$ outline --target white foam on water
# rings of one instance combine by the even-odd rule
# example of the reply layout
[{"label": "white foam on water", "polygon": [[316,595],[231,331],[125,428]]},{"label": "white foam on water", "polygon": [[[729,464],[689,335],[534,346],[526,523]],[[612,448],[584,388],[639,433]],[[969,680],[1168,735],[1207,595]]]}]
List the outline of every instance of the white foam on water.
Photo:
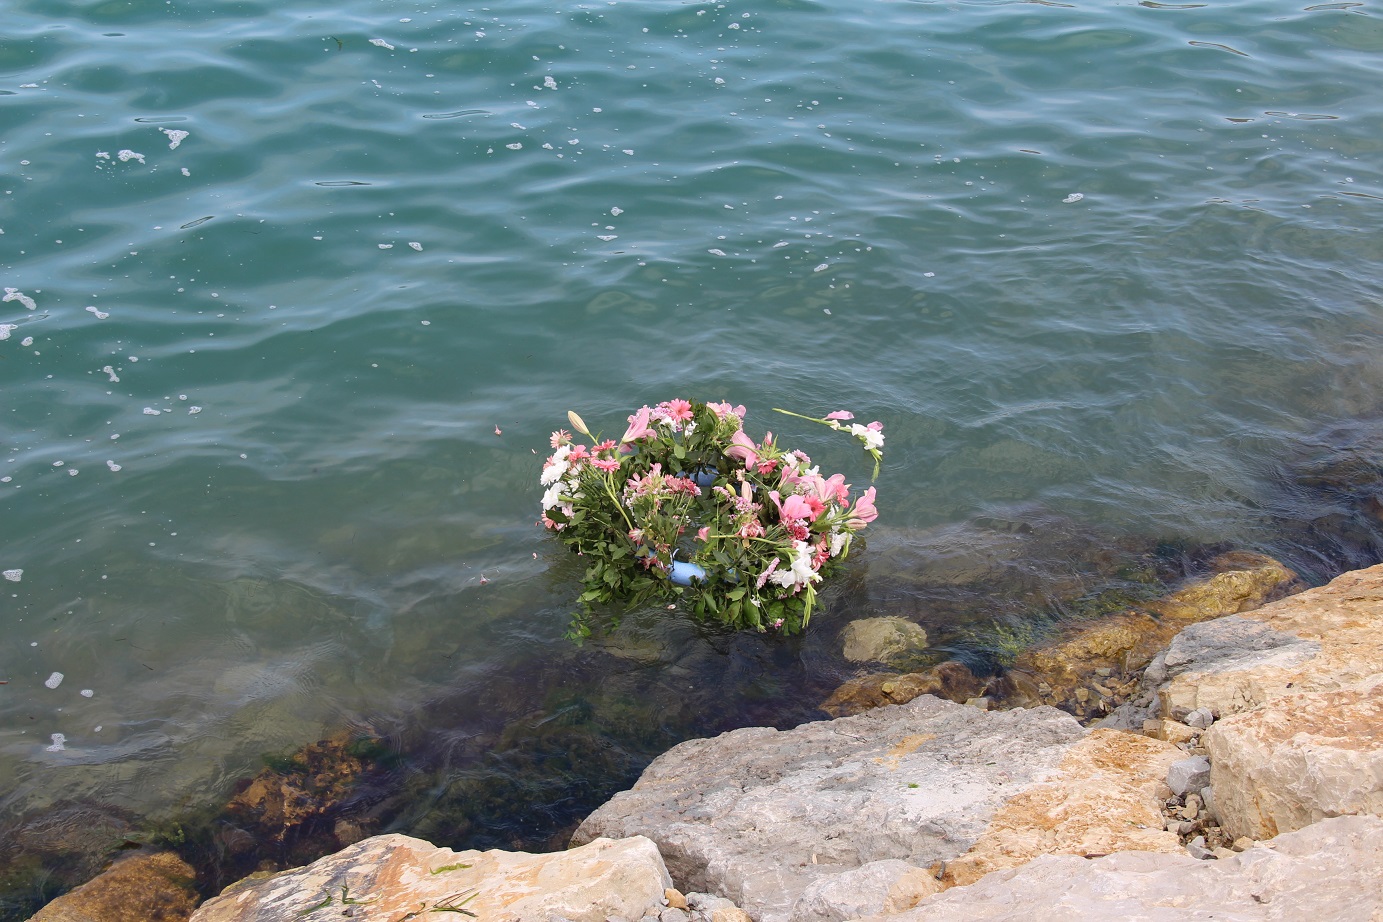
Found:
[{"label": "white foam on water", "polygon": [[610,214],[614,216],[618,216],[623,213],[623,209],[617,206],[610,208]]},{"label": "white foam on water", "polygon": [[790,245],[788,241],[781,241],[774,244],[771,248],[780,248],[785,247]]},{"label": "white foam on water", "polygon": [[24,338],[21,342],[21,346],[27,347],[32,345],[35,339],[31,336]]},{"label": "white foam on water", "polygon": [[181,174],[186,177],[190,177],[190,171],[185,167],[181,169]]},{"label": "white foam on water", "polygon": [[13,582],[18,582],[21,580],[23,573],[23,569],[11,569],[3,571],[2,575],[7,580]]},{"label": "white foam on water", "polygon": [[925,272],[924,277],[930,278],[935,277],[935,273],[933,272]]},{"label": "white foam on water", "polygon": [[618,239],[617,235],[597,235],[598,239],[608,242],[613,240]]},{"label": "white foam on water", "polygon": [[395,50],[395,46],[382,39],[377,38],[368,40],[370,44],[390,50]]},{"label": "white foam on water", "polygon": [[5,294],[0,300],[4,302],[15,301],[19,301],[27,310],[36,310],[36,304],[35,300],[28,296],[23,292],[11,287],[4,287]]},{"label": "white foam on water", "polygon": [[122,466],[111,460],[107,460],[106,464],[110,471],[115,472],[122,470]]},{"label": "white foam on water", "polygon": [[80,694],[84,697],[90,698],[94,696],[94,690],[90,689],[81,689]]},{"label": "white foam on water", "polygon": [[45,686],[50,689],[56,689],[62,682],[64,678],[64,673],[54,671],[44,683]]},{"label": "white foam on water", "polygon": [[151,407],[145,407],[142,411],[144,415],[155,416],[161,415],[162,411],[155,409]]},{"label": "white foam on water", "polygon": [[417,251],[422,251],[424,246],[419,242],[409,242],[408,245],[411,248]]},{"label": "white foam on water", "polygon": [[543,81],[543,85],[545,88],[554,90],[558,88],[556,81],[551,75],[545,75]]},{"label": "white foam on water", "polygon": [[507,148],[511,150],[521,150],[523,145],[518,142],[506,144]]},{"label": "white foam on water", "polygon": [[77,476],[80,470],[73,468],[68,469],[68,474],[71,476]]},{"label": "white foam on water", "polygon": [[94,306],[87,306],[85,310],[93,314],[98,319],[106,319],[109,317],[109,313],[100,310]]},{"label": "white foam on water", "polygon": [[116,156],[120,161],[125,162],[132,160],[138,160],[141,164],[145,164],[145,155],[133,151],[128,149],[123,149],[118,151]]},{"label": "white foam on water", "polygon": [[198,414],[202,411],[202,407],[198,406],[193,406],[189,408],[189,415],[194,415]]},{"label": "white foam on water", "polygon": [[829,268],[829,263],[822,263],[814,268],[813,272],[820,272],[825,270]]},{"label": "white foam on water", "polygon": [[175,129],[159,128],[159,131],[165,134],[169,140],[169,149],[176,149],[181,143],[185,139],[189,136],[190,132],[183,130]]},{"label": "white foam on water", "polygon": [[623,149],[621,153],[632,156],[634,154],[634,150],[630,149]]},{"label": "white foam on water", "polygon": [[707,252],[713,255],[725,257],[727,255],[724,251],[716,248],[710,248]]},{"label": "white foam on water", "polygon": [[102,151],[99,151],[94,154],[99,159],[110,160],[110,153]]},{"label": "white foam on water", "polygon": [[391,244],[379,244],[378,247],[382,250],[392,249],[393,245]]},{"label": "white foam on water", "polygon": [[[118,383],[120,379],[110,364],[102,367],[101,371],[108,374],[110,383]],[[118,438],[118,436],[112,436],[112,438]]]},{"label": "white foam on water", "polygon": [[1063,203],[1073,203],[1081,201],[1085,196],[1081,193],[1071,193],[1062,200]]},{"label": "white foam on water", "polygon": [[56,468],[57,467],[62,467],[66,462],[59,460],[54,462],[53,462],[52,466]]},{"label": "white foam on water", "polygon": [[52,744],[44,748],[49,752],[59,752],[64,751],[66,738],[64,734],[60,733],[51,733]]},{"label": "white foam on water", "polygon": [[18,326],[14,324],[0,324],[0,341],[8,340],[12,331],[18,329]]}]

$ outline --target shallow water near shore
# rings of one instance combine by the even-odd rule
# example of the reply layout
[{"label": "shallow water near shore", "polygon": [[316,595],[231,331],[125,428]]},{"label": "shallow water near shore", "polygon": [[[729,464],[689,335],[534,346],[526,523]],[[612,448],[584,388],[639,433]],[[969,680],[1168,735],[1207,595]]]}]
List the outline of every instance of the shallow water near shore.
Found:
[{"label": "shallow water near shore", "polygon": [[[346,727],[385,736],[401,757],[379,823],[450,845],[541,847],[677,740],[749,724],[798,723],[847,674],[835,635],[850,617],[897,612],[923,623],[942,655],[994,669],[1015,637],[1191,575],[1219,548],[1252,548],[1278,557],[1312,583],[1379,559],[1383,327],[1381,17],[1377,3],[1108,4],[875,2],[839,9],[798,0],[447,7],[390,0],[199,5],[173,0],[11,3],[0,59],[0,571],[0,769],[0,863],[56,868],[62,853],[32,860],[24,830],[74,804],[103,805],[134,830],[218,807],[264,762]],[[615,635],[577,650],[564,638],[580,567],[536,529],[541,455],[570,408],[609,433],[637,406],[677,396],[747,404],[752,435],[771,430],[862,487],[869,468],[831,433],[769,412],[850,410],[887,426],[878,520],[803,639],[717,635],[664,610],[633,612]],[[7,903],[21,919],[37,898],[31,890]]]}]

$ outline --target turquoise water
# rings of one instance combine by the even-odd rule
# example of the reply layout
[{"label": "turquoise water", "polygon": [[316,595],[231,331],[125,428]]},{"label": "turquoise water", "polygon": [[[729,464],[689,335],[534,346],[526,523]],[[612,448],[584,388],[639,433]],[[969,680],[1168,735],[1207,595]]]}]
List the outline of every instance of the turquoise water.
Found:
[{"label": "turquoise water", "polygon": [[[145,818],[222,800],[265,752],[289,751],[343,725],[374,728],[438,753],[437,732],[477,740],[581,702],[588,724],[622,720],[626,775],[658,747],[730,724],[800,720],[840,674],[833,633],[850,613],[905,610],[954,651],[994,618],[1099,587],[1156,548],[1252,547],[1280,554],[1315,580],[1368,555],[1378,536],[1343,500],[1306,492],[1292,474],[1373,438],[1382,390],[1383,31],[1377,3],[740,2],[435,5],[376,0],[192,3],[185,0],[22,0],[8,4],[0,53],[0,279],[17,294],[0,305],[0,569],[24,571],[0,597],[0,807],[7,822],[71,800],[107,802]],[[853,450],[768,408],[820,413],[844,407],[887,426],[874,536],[811,636],[796,644],[703,635],[678,617],[640,613],[612,643],[576,652],[562,639],[580,571],[536,527],[540,455],[569,408],[609,432],[635,407],[676,396],[746,403],[755,435],[768,428],[862,484],[868,472]],[[477,772],[473,743],[427,770]],[[1023,573],[1011,610],[984,601]],[[1354,523],[1344,540],[1318,527],[1330,513]],[[411,806],[401,828],[439,833]]]}]

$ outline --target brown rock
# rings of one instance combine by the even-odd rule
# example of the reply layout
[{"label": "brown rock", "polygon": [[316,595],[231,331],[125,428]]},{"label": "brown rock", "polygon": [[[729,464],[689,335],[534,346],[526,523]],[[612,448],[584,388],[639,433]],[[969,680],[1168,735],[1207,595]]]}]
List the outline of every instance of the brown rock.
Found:
[{"label": "brown rock", "polygon": [[1058,640],[1024,652],[1015,660],[1013,671],[1028,674],[1049,685],[1057,701],[1070,700],[1080,687],[1092,687],[1104,697],[1113,697],[1110,688],[1094,679],[1107,669],[1109,675],[1141,669],[1187,624],[1248,610],[1289,589],[1295,582],[1295,574],[1274,560],[1257,554],[1236,553],[1223,555],[1214,562],[1220,572],[1184,587],[1163,599],[1146,605],[1147,612],[1132,610],[1091,623]]},{"label": "brown rock", "polygon": [[948,863],[945,873],[946,885],[967,885],[994,870],[1016,867],[1041,855],[1070,854],[1092,857],[1128,850],[1180,853],[1179,838],[1163,829],[1162,784],[1169,766],[1184,754],[1167,743],[1120,731],[1096,729],[1063,756],[1058,776],[1011,797],[999,810],[970,852]]},{"label": "brown rock", "polygon": [[171,852],[134,853],[120,860],[92,880],[52,901],[31,918],[31,922],[182,922],[189,919],[198,902],[198,897],[194,889],[195,874],[192,868]]},{"label": "brown rock", "polygon": [[[307,746],[278,768],[266,768],[228,803],[227,810],[268,839],[280,843],[294,830],[311,821],[333,814],[374,766],[372,754],[380,750],[380,741],[344,733]],[[333,825],[342,838],[338,845],[349,844],[364,837],[364,830],[356,823],[348,821]]]},{"label": "brown rock", "polygon": [[880,706],[905,703],[926,693],[962,704],[971,698],[981,696],[985,691],[986,683],[978,678],[964,665],[955,661],[947,661],[923,672],[900,675],[888,673],[870,675],[848,681],[834,692],[819,708],[834,717],[851,716]]},{"label": "brown rock", "polygon": [[1296,574],[1267,556],[1243,552],[1224,554],[1212,563],[1217,571],[1213,576],[1184,587],[1166,598],[1145,606],[1165,619],[1181,622],[1178,626],[1251,610],[1285,594],[1296,582]]},{"label": "brown rock", "polygon": [[678,889],[668,887],[664,891],[664,897],[669,907],[684,910],[689,908],[686,898]]}]

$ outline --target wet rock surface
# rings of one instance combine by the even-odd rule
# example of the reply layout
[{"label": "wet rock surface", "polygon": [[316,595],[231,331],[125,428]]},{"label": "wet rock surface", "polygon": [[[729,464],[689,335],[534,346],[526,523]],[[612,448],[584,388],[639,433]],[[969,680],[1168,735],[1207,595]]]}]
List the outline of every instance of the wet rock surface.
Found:
[{"label": "wet rock surface", "polygon": [[190,918],[199,901],[195,886],[195,872],[187,863],[171,852],[141,852],[127,854],[93,879],[52,901],[32,917],[32,922],[184,922]]},{"label": "wet rock surface", "polygon": [[891,663],[917,657],[927,648],[928,636],[925,630],[915,623],[902,618],[890,616],[855,620],[847,624],[841,635],[844,659],[851,663],[870,662]]}]

